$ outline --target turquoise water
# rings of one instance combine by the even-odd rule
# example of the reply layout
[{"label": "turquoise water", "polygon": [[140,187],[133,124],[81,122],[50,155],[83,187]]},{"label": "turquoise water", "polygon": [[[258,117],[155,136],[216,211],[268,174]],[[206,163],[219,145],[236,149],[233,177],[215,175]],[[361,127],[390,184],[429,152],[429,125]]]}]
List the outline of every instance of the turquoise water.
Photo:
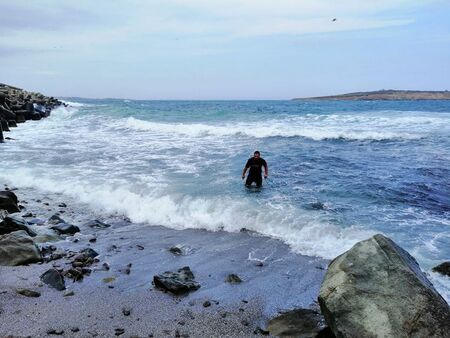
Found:
[{"label": "turquoise water", "polygon": [[[9,152],[0,177],[19,186],[33,186],[45,190],[67,194],[106,212],[124,213],[134,221],[180,228],[194,227],[215,230],[238,231],[243,227],[284,240],[297,252],[331,258],[351,247],[356,242],[378,232],[388,235],[412,253],[426,270],[450,257],[450,102],[441,101],[365,102],[273,101],[150,101],[74,99],[73,107],[55,110],[49,119],[23,124],[15,132],[16,141],[7,143],[2,151]],[[242,167],[254,150],[260,150],[269,165],[270,176],[260,191],[246,189],[241,179]]]}]

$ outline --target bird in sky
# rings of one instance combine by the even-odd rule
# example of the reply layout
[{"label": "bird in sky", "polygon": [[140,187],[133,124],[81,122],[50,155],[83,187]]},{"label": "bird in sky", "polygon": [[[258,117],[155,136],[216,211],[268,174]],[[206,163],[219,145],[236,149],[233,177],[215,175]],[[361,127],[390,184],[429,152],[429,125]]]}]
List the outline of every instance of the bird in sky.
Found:
[{"label": "bird in sky", "polygon": [[334,18],[333,17],[332,22],[336,22],[337,20],[337,18]]}]

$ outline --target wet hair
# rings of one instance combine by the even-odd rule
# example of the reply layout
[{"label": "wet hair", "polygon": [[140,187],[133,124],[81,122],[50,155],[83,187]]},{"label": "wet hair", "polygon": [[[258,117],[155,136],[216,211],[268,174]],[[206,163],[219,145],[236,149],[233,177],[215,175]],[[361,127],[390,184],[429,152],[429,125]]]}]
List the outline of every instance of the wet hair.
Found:
[{"label": "wet hair", "polygon": [[254,154],[255,155],[260,155],[260,152],[259,151],[255,151]]}]

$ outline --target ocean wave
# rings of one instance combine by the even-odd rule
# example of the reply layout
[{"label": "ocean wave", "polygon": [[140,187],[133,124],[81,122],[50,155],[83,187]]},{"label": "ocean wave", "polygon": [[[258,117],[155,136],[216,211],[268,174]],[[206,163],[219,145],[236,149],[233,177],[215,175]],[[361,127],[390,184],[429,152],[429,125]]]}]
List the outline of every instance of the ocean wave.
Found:
[{"label": "ocean wave", "polygon": [[62,102],[67,104],[71,107],[80,107],[87,106],[88,104],[77,102],[68,101],[62,100]]},{"label": "ocean wave", "polygon": [[[359,140],[372,140],[377,141],[403,139],[409,140],[422,138],[436,129],[440,121],[431,119],[411,119],[403,118],[396,121],[386,118],[364,118],[349,116],[311,116],[251,122],[244,122],[217,124],[189,123],[164,123],[147,121],[131,117],[121,120],[120,126],[128,129],[157,134],[176,134],[191,137],[220,136],[243,136],[256,138],[279,137],[303,137],[318,141],[330,139]],[[428,129],[424,126],[429,125]]]},{"label": "ocean wave", "polygon": [[161,225],[176,229],[199,228],[213,231],[222,230],[233,232],[237,232],[244,228],[284,241],[296,252],[303,254],[331,259],[347,250],[357,242],[371,236],[374,232],[355,225],[345,228],[305,215],[299,214],[299,210],[289,206],[278,208],[267,205],[256,208],[254,204],[244,200],[238,201],[232,198],[216,197],[203,198],[186,195],[167,194],[161,189],[147,187],[146,192],[133,191],[131,185],[119,185],[105,184],[95,185],[79,180],[75,177],[64,179],[47,176],[38,175],[30,169],[20,169],[16,170],[7,170],[0,174],[0,178],[20,188],[34,188],[52,193],[64,194],[89,205],[95,210],[99,209],[107,213],[118,213],[128,216],[134,223],[146,223],[150,225]]}]

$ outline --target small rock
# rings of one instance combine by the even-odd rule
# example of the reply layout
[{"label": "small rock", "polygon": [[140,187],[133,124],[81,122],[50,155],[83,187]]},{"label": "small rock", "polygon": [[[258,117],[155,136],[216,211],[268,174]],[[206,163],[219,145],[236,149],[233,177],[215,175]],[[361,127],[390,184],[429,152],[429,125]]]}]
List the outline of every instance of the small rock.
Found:
[{"label": "small rock", "polygon": [[60,291],[65,290],[65,285],[64,278],[58,270],[54,269],[49,269],[41,275],[40,279],[46,284]]},{"label": "small rock", "polygon": [[229,274],[226,279],[226,282],[233,284],[237,284],[242,282],[241,278],[237,275],[235,274]]},{"label": "small rock", "polygon": [[95,237],[91,238],[89,240],[90,243],[93,243],[97,241],[97,238]]},{"label": "small rock", "polygon": [[64,203],[61,203],[57,206],[60,207],[66,207],[68,206]]},{"label": "small rock", "polygon": [[140,245],[137,245],[138,250],[144,250],[144,246]]},{"label": "small rock", "polygon": [[180,269],[176,272],[165,272],[162,274],[154,276],[153,280],[156,287],[163,289],[175,294],[182,294],[199,289],[201,285],[194,280],[194,275],[188,266],[187,266]]},{"label": "small rock", "polygon": [[74,296],[74,291],[70,290],[71,291],[67,291],[62,295],[65,297]]},{"label": "small rock", "polygon": [[109,283],[115,281],[116,278],[114,277],[105,277],[107,278],[103,278],[103,282],[105,283]]},{"label": "small rock", "polygon": [[99,255],[96,251],[90,248],[87,248],[80,251],[80,252],[84,254],[89,257],[94,258]]},{"label": "small rock", "polygon": [[93,228],[106,228],[111,226],[111,225],[104,223],[98,220],[92,220],[87,222],[82,226]]},{"label": "small rock", "polygon": [[129,316],[131,313],[131,309],[125,308],[124,309],[123,307],[122,312],[124,316]]},{"label": "small rock", "polygon": [[47,332],[48,335],[62,335],[64,334],[64,330],[60,330],[51,328],[52,329],[48,329]]},{"label": "small rock", "polygon": [[73,332],[78,332],[81,330],[77,327],[72,327],[70,330]]},{"label": "small rock", "polygon": [[107,271],[111,269],[110,268],[108,264],[108,263],[105,262],[102,264],[103,270]]},{"label": "small rock", "polygon": [[58,216],[58,215],[55,214],[53,215],[48,219],[48,223],[52,225],[56,225],[60,223],[66,223],[63,219]]},{"label": "small rock", "polygon": [[40,292],[35,291],[27,289],[16,289],[16,292],[21,295],[28,297],[40,297]]},{"label": "small rock", "polygon": [[116,328],[115,331],[115,335],[117,336],[121,335],[125,333],[125,329],[121,328]]},{"label": "small rock", "polygon": [[209,307],[211,306],[211,302],[210,301],[206,301],[203,303],[203,307],[206,307],[204,308]]},{"label": "small rock", "polygon": [[54,230],[59,234],[68,234],[72,235],[78,232],[80,232],[80,229],[76,226],[71,224],[63,223],[59,223],[55,225],[50,227],[50,228]]},{"label": "small rock", "polygon": [[241,323],[242,325],[247,326],[249,325],[249,322],[246,320],[242,320]]},{"label": "small rock", "polygon": [[319,313],[310,309],[299,309],[287,312],[286,312],[270,320],[268,324],[268,330],[272,336],[286,336],[288,335],[298,337],[315,337],[325,326],[325,322],[323,316]]},{"label": "small rock", "polygon": [[263,262],[259,261],[258,260],[255,264],[255,266],[262,267],[264,265]]},{"label": "small rock", "polygon": [[176,246],[169,248],[169,251],[175,255],[181,255],[183,254],[182,249]]}]

